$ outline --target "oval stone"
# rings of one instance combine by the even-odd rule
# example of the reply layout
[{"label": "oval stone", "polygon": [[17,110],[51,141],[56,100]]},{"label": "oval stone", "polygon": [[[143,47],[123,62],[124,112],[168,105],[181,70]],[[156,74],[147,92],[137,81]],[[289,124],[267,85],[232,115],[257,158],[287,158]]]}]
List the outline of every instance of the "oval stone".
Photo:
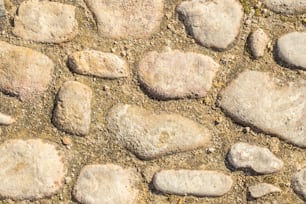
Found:
[{"label": "oval stone", "polygon": [[304,0],[264,0],[263,2],[266,7],[273,11],[277,13],[288,14],[301,14],[306,13],[306,1]]}]

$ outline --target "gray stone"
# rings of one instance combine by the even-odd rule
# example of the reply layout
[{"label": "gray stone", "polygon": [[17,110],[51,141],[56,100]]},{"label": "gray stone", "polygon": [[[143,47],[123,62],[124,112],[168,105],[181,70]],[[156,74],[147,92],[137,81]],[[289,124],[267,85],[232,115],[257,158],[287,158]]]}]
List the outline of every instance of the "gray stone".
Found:
[{"label": "gray stone", "polygon": [[245,143],[235,143],[231,148],[228,155],[228,160],[233,167],[237,169],[246,168],[252,169],[254,171],[258,173],[265,174],[273,173],[279,171],[283,168],[283,164],[282,160],[278,159],[269,149],[252,145]]},{"label": "gray stone", "polygon": [[281,189],[271,184],[265,183],[260,183],[253,185],[248,188],[249,192],[251,196],[251,197],[255,198],[259,198],[272,193],[276,193],[281,192]]},{"label": "gray stone", "polygon": [[291,183],[292,187],[295,193],[296,193],[302,197],[305,202],[306,200],[306,169],[305,167],[294,173],[293,177],[292,175]]},{"label": "gray stone", "polygon": [[5,7],[4,0],[0,0],[0,18],[7,16],[6,15],[6,11]]},{"label": "gray stone", "polygon": [[21,200],[28,199],[30,200],[43,198],[51,196],[55,194],[60,190],[64,183],[64,179],[66,172],[66,168],[59,153],[54,145],[45,142],[39,139],[32,139],[30,140],[9,140],[0,145],[0,152],[1,156],[0,163],[0,194],[1,198],[9,198],[15,200]]},{"label": "gray stone", "polygon": [[241,4],[236,0],[193,0],[191,1],[184,1],[178,6],[177,10],[187,29],[190,34],[202,45],[209,48],[213,48],[219,50],[226,50],[230,48],[239,34],[243,16],[243,10]]},{"label": "gray stone", "polygon": [[91,105],[92,93],[91,89],[87,86],[81,83],[74,81],[66,81],[62,86],[59,91],[57,96],[57,100],[54,112],[53,121],[56,127],[63,131],[73,134],[80,135],[84,135],[88,134],[90,128],[91,118]]},{"label": "gray stone", "polygon": [[257,58],[264,56],[264,52],[267,45],[270,40],[270,39],[266,33],[261,29],[257,29],[257,30],[251,33],[249,38],[249,42],[252,55],[255,59],[259,59]]},{"label": "gray stone", "polygon": [[207,56],[195,53],[189,52],[184,53],[184,52],[177,50],[169,50],[159,53],[155,51],[147,53],[140,62],[139,66],[138,74],[141,85],[147,90],[149,94],[160,99],[172,99],[188,97],[197,98],[204,97],[212,86],[212,82],[218,69],[219,65],[211,58]]},{"label": "gray stone", "polygon": [[306,69],[306,56],[305,58],[306,52],[306,32],[294,32],[283,35],[279,38],[277,42],[277,48],[278,56],[285,62],[289,65],[292,65],[299,68]]},{"label": "gray stone", "polygon": [[162,170],[154,175],[153,180],[153,184],[156,189],[164,193],[171,194],[175,194],[185,196],[185,195],[204,196],[221,196],[227,193],[231,189],[233,182],[231,177],[223,173],[216,171],[194,170]]},{"label": "gray stone", "polygon": [[75,17],[75,7],[70,5],[63,4],[56,2],[43,1],[35,0],[30,0],[22,2],[14,19],[14,26],[13,33],[18,36],[26,40],[30,40],[39,42],[58,43],[64,42],[70,40],[76,36],[78,28],[78,23]]},{"label": "gray stone", "polygon": [[264,0],[263,2],[266,7],[273,11],[277,13],[290,14],[301,14],[306,13],[306,1],[304,0]]},{"label": "gray stone", "polygon": [[224,111],[237,122],[249,127],[251,127],[269,134],[274,135],[288,142],[302,147],[306,147],[306,125],[304,122],[306,119],[306,81],[302,80],[289,83],[286,85],[280,86],[280,81],[276,78],[269,74],[264,72],[252,71],[247,70],[240,74],[239,74],[237,78],[231,82],[227,88],[221,92],[221,100],[218,102]]},{"label": "gray stone", "polygon": [[107,125],[109,130],[113,133],[112,136],[120,145],[124,146],[135,154],[140,158],[145,159],[151,159],[168,154],[192,150],[206,145],[210,140],[210,132],[199,124],[191,120],[176,114],[171,114],[163,113],[157,114],[136,106],[119,104],[113,107],[110,111],[107,117]]},{"label": "gray stone", "polygon": [[87,165],[82,169],[75,186],[73,192],[74,196],[80,203],[85,204],[131,204],[135,203],[136,197],[138,192],[133,186],[133,182],[134,176],[131,171],[123,169],[119,166],[111,164],[105,165]]},{"label": "gray stone", "polygon": [[0,112],[0,125],[10,125],[15,122],[15,119],[8,115]]}]

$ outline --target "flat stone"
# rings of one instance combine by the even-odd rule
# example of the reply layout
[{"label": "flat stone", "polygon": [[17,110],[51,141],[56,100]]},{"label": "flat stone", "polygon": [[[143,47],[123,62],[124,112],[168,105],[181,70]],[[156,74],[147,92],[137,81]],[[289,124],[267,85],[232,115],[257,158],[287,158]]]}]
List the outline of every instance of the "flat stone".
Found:
[{"label": "flat stone", "polygon": [[75,7],[70,5],[54,2],[34,0],[30,0],[22,2],[18,9],[18,12],[14,19],[14,26],[13,33],[18,36],[26,40],[30,40],[39,42],[58,43],[64,42],[70,40],[76,36],[78,28],[78,23],[75,17]]},{"label": "flat stone", "polygon": [[264,0],[263,2],[266,7],[273,11],[277,13],[290,14],[301,14],[306,13],[306,4],[305,0]]},{"label": "flat stone", "polygon": [[229,49],[239,35],[243,16],[243,9],[240,3],[236,0],[193,0],[191,1],[184,1],[178,6],[177,11],[186,27],[187,31],[202,45],[208,48],[213,48],[219,50],[225,50]]},{"label": "flat stone", "polygon": [[115,54],[107,53],[102,52],[94,50],[86,50],[84,51],[76,52],[72,54],[69,58],[69,66],[72,71],[80,74],[94,76],[103,78],[114,79],[120,78],[128,76],[128,66],[126,62]]},{"label": "flat stone", "polygon": [[225,112],[237,122],[249,127],[254,128],[268,134],[274,135],[288,142],[301,147],[306,147],[306,125],[304,122],[306,119],[306,114],[305,110],[306,106],[306,81],[301,80],[299,81],[289,83],[286,85],[280,86],[280,81],[276,78],[269,74],[264,72],[252,71],[247,70],[242,73],[225,88],[221,93],[222,98],[219,102],[220,105]]},{"label": "flat stone", "polygon": [[251,169],[257,173],[266,174],[272,173],[280,171],[283,167],[283,161],[277,158],[269,149],[252,145],[245,143],[235,143],[231,148],[228,155],[228,160],[233,167],[237,169],[246,168]]},{"label": "flat stone", "polygon": [[176,114],[162,113],[158,114],[133,105],[124,105],[120,104],[113,107],[110,111],[107,117],[107,127],[112,133],[112,137],[121,145],[125,147],[142,159],[153,159],[165,155],[180,152],[191,150],[204,146],[210,141],[210,132],[205,128],[199,124],[189,119]]},{"label": "flat stone", "polygon": [[5,93],[15,96],[19,97],[23,101],[33,98],[36,96],[40,95],[45,91],[46,91],[52,79],[52,74],[54,69],[54,65],[52,61],[46,56],[38,52],[28,48],[16,46],[0,41],[0,90]]},{"label": "flat stone", "polygon": [[133,186],[133,181],[134,177],[130,171],[124,169],[119,166],[111,164],[104,165],[87,165],[82,169],[75,186],[73,192],[74,196],[80,203],[85,204],[134,204],[137,194],[137,190]]},{"label": "flat stone", "polygon": [[227,193],[231,188],[233,184],[233,181],[231,177],[223,173],[216,171],[194,170],[186,170],[163,170],[155,174],[153,178],[153,184],[156,189],[164,193],[171,194],[175,194],[185,196],[185,195],[204,196],[221,196]]},{"label": "flat stone", "polygon": [[111,0],[113,1],[105,0],[84,0],[94,15],[97,22],[98,31],[101,37],[114,38],[118,39],[123,38],[123,39],[132,38],[146,38],[159,31],[162,18],[163,14],[163,0]]},{"label": "flat stone", "polygon": [[138,73],[140,83],[147,91],[151,95],[160,99],[174,99],[187,97],[196,98],[204,97],[212,86],[212,82],[218,69],[219,65],[211,58],[207,56],[195,53],[189,52],[184,53],[184,52],[177,50],[170,50],[159,53],[155,51],[147,53],[140,62]]},{"label": "flat stone", "polygon": [[15,121],[16,120],[12,117],[6,114],[0,112],[0,125],[10,125],[14,123]]},{"label": "flat stone", "polygon": [[91,118],[91,108],[92,90],[87,86],[81,83],[74,81],[66,81],[62,86],[59,91],[57,96],[57,100],[54,112],[53,121],[54,125],[61,130],[73,134],[80,135],[84,135],[88,134],[90,128]]},{"label": "flat stone", "polygon": [[271,184],[265,183],[260,183],[253,185],[248,188],[249,192],[251,196],[251,197],[255,198],[259,198],[272,193],[276,193],[281,192],[281,189]]},{"label": "flat stone", "polygon": [[279,38],[277,42],[277,50],[279,58],[289,65],[292,65],[299,68],[306,69],[306,57],[305,59],[306,51],[306,32],[293,32],[284,35]]},{"label": "flat stone", "polygon": [[306,201],[306,169],[305,167],[293,174],[291,181],[291,185],[295,193],[302,197],[303,200]]},{"label": "flat stone", "polygon": [[54,195],[61,189],[64,183],[64,179],[66,172],[66,168],[59,153],[56,149],[56,146],[39,139],[22,140],[18,139],[16,140],[9,140],[0,145],[0,152],[1,156],[0,163],[0,194],[1,198],[9,198],[15,200],[21,200],[28,199],[30,200],[44,198]]},{"label": "flat stone", "polygon": [[250,48],[252,56],[256,59],[257,59],[264,56],[264,52],[267,45],[270,40],[270,39],[266,33],[261,29],[257,29],[257,30],[251,33],[249,39]]}]

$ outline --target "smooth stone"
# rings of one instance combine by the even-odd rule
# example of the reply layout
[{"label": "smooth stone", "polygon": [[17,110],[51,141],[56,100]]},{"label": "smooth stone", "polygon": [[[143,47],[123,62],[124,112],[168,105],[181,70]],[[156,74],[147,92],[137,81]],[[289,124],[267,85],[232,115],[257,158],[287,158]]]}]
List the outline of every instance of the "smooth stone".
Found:
[{"label": "smooth stone", "polygon": [[140,107],[132,105],[124,105],[120,104],[115,106],[110,110],[106,120],[108,129],[112,133],[111,135],[119,144],[125,147],[132,152],[138,157],[142,159],[152,159],[160,157],[164,155],[192,150],[207,145],[210,141],[210,133],[206,128],[195,122],[178,114],[173,114],[163,113],[157,114],[151,111],[146,110]]},{"label": "smooth stone", "polygon": [[305,202],[306,200],[306,169],[305,167],[294,173],[291,179],[291,185],[295,193],[299,195]]},{"label": "smooth stone", "polygon": [[174,99],[187,97],[196,98],[204,97],[210,89],[212,85],[212,82],[220,65],[213,60],[213,59],[207,56],[196,53],[188,52],[184,52],[177,50],[169,50],[159,53],[155,51],[146,54],[139,63],[138,75],[140,83],[147,91],[151,96],[161,99]]},{"label": "smooth stone", "polygon": [[279,171],[283,168],[284,164],[282,160],[278,159],[269,149],[252,145],[245,143],[235,143],[231,148],[228,154],[228,160],[232,166],[236,169],[240,169],[244,168],[251,169],[256,172],[262,174],[267,174],[274,173]]},{"label": "smooth stone", "polygon": [[99,77],[103,78],[112,79],[122,78],[128,76],[128,66],[126,62],[115,54],[107,53],[102,52],[94,50],[86,50],[84,51],[76,52],[72,54],[69,58],[69,66],[72,71],[80,74]]},{"label": "smooth stone", "polygon": [[277,53],[280,59],[282,60],[289,65],[292,65],[299,68],[306,69],[306,56],[305,58],[306,52],[306,32],[294,32],[283,35],[279,38],[277,42]]},{"label": "smooth stone", "polygon": [[102,37],[113,38],[117,39],[142,38],[146,38],[159,31],[160,29],[160,25],[163,15],[163,0],[111,0],[113,1],[105,0],[84,0],[94,15],[96,20],[99,34]]},{"label": "smooth stone", "polygon": [[260,29],[257,29],[257,30],[251,33],[249,39],[250,48],[252,56],[256,59],[257,59],[264,56],[264,52],[267,45],[270,40],[270,39],[267,34],[266,34],[264,30]]},{"label": "smooth stone", "polygon": [[193,0],[191,1],[184,1],[178,6],[177,11],[187,30],[199,43],[205,47],[210,48],[216,49],[221,51],[229,49],[234,43],[240,32],[243,16],[243,9],[239,1],[235,0]]},{"label": "smooth stone", "polygon": [[248,189],[251,196],[251,197],[255,198],[259,198],[272,193],[276,193],[281,192],[281,189],[271,184],[265,183],[260,183],[256,184],[251,186],[250,185]]},{"label": "smooth stone", "polygon": [[153,178],[153,184],[156,189],[164,193],[170,194],[183,195],[181,196],[192,195],[201,197],[206,196],[221,196],[227,193],[231,188],[233,184],[233,181],[231,177],[223,173],[216,171],[194,170],[187,170],[181,169],[183,170],[163,170],[155,174]]},{"label": "smooth stone", "polygon": [[15,200],[32,200],[49,197],[57,193],[63,187],[65,174],[67,170],[58,151],[56,146],[52,144],[39,139],[24,140],[16,139],[14,140],[8,140],[0,145],[0,152],[1,156],[0,161],[0,194],[1,198],[9,198]]},{"label": "smooth stone", "polygon": [[48,89],[49,84],[51,81],[54,68],[53,62],[45,55],[41,53],[28,48],[12,45],[2,41],[0,41],[0,90],[5,93],[15,96],[17,96],[20,100],[25,101],[33,98],[40,95]]},{"label": "smooth stone", "polygon": [[78,135],[85,135],[89,133],[90,126],[91,120],[91,108],[92,90],[88,86],[76,81],[68,81],[63,84],[58,93],[57,98],[56,104],[54,112],[53,121],[54,125],[59,129],[68,133]]},{"label": "smooth stone", "polygon": [[32,0],[22,2],[18,9],[18,12],[14,19],[14,26],[13,33],[18,36],[26,40],[30,40],[38,42],[57,43],[68,41],[72,39],[76,36],[78,28],[78,23],[75,17],[75,7],[70,5],[55,2]]},{"label": "smooth stone", "polygon": [[0,125],[10,125],[14,123],[15,121],[16,120],[12,117],[6,114],[0,112]]},{"label": "smooth stone", "polygon": [[306,104],[306,81],[302,80],[292,82],[282,86],[279,85],[280,81],[268,73],[247,70],[242,73],[225,88],[221,93],[221,99],[219,103],[225,113],[231,117],[237,122],[241,124],[261,131],[265,133],[279,137],[289,143],[291,143],[301,147],[306,147],[306,125],[304,122],[306,119],[306,114],[305,110]]},{"label": "smooth stone", "polygon": [[263,2],[266,7],[273,11],[277,13],[290,14],[301,14],[306,13],[306,1],[304,0],[264,0]]},{"label": "smooth stone", "polygon": [[77,201],[83,204],[131,204],[135,203],[136,197],[138,192],[133,186],[133,181],[134,177],[130,171],[123,168],[119,166],[111,164],[107,164],[105,165],[87,165],[82,169],[80,174],[74,187],[73,194]]}]

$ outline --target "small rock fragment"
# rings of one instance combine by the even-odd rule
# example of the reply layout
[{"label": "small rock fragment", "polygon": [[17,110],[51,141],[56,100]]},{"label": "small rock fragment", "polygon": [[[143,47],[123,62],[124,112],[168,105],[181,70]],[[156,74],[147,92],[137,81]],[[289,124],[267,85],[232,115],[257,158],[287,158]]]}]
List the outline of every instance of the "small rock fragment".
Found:
[{"label": "small rock fragment", "polygon": [[271,184],[265,183],[261,183],[251,186],[248,188],[250,193],[251,197],[255,198],[259,198],[269,194],[274,193],[281,192],[281,189]]},{"label": "small rock fragment", "polygon": [[249,41],[251,52],[254,58],[257,59],[260,57],[264,56],[264,52],[267,45],[270,39],[269,38],[267,34],[261,29],[257,29],[257,30],[251,33],[249,39]]},{"label": "small rock fragment", "polygon": [[71,145],[72,143],[72,142],[71,138],[65,136],[65,137],[62,138],[62,143],[65,145]]},{"label": "small rock fragment", "polygon": [[294,14],[292,15],[302,14],[306,12],[306,1],[304,0],[264,0],[263,4],[264,3],[266,7],[273,11],[277,13],[288,14]]},{"label": "small rock fragment", "polygon": [[306,201],[306,169],[305,167],[295,173],[294,174],[292,177],[291,182],[292,187],[295,193],[301,196],[304,201]]},{"label": "small rock fragment", "polygon": [[0,125],[10,125],[14,123],[15,121],[15,119],[10,116],[0,112]]},{"label": "small rock fragment", "polygon": [[6,11],[5,7],[4,0],[0,0],[0,19],[6,16]]},{"label": "small rock fragment", "polygon": [[228,192],[232,188],[233,181],[231,177],[223,173],[216,171],[194,170],[162,170],[154,175],[153,180],[153,184],[156,189],[164,193],[167,193],[180,195],[209,196],[221,196]]},{"label": "small rock fragment", "polygon": [[256,146],[245,143],[235,143],[231,148],[228,155],[228,160],[233,167],[237,169],[244,168],[249,168],[258,173],[265,174],[273,173],[279,171],[283,168],[283,164],[282,160],[278,159],[275,155],[266,148]]}]

